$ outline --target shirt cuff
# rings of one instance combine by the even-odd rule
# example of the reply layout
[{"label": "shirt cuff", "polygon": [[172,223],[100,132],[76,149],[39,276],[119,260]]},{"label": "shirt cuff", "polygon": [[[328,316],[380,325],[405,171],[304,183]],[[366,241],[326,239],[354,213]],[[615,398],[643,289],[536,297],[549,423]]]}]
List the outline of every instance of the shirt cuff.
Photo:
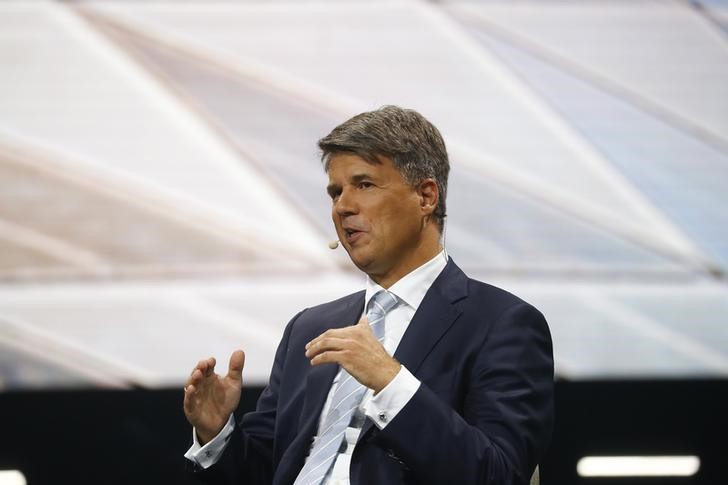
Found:
[{"label": "shirt cuff", "polygon": [[202,468],[205,469],[215,464],[219,459],[227,445],[234,430],[235,426],[235,421],[232,413],[226,424],[218,434],[210,441],[203,446],[201,446],[198,440],[194,428],[192,433],[193,437],[193,443],[189,450],[184,454],[185,458],[192,461]]},{"label": "shirt cuff", "polygon": [[402,365],[400,370],[390,383],[370,400],[365,413],[374,423],[380,430],[385,428],[388,423],[394,418],[409,401],[419,389],[420,381],[416,378]]}]

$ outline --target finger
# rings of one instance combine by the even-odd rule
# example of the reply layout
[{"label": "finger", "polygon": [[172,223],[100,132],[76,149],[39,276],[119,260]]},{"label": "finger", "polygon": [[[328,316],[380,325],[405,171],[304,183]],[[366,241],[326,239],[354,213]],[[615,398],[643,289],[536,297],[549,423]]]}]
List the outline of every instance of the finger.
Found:
[{"label": "finger", "polygon": [[196,389],[194,385],[190,384],[184,387],[184,391],[183,408],[186,413],[191,414],[193,410],[193,399]]},{"label": "finger", "polygon": [[357,326],[352,326],[335,329],[329,329],[306,344],[305,349],[307,349],[321,341],[322,339],[329,338],[345,338],[349,337],[352,331]]},{"label": "finger", "polygon": [[216,363],[216,359],[213,357],[211,357],[206,360],[207,367],[204,373],[206,377],[214,374],[214,371]]},{"label": "finger", "polygon": [[188,378],[187,386],[199,386],[202,381],[203,381],[205,376],[199,369],[195,369],[189,379]]},{"label": "finger", "polygon": [[186,410],[188,407],[188,397],[191,397],[195,392],[200,383],[207,377],[213,374],[215,362],[215,359],[211,357],[207,359],[198,361],[197,365],[193,369],[185,384],[184,389],[185,394],[184,399],[184,404]]},{"label": "finger", "polygon": [[204,374],[205,372],[206,374],[209,364],[209,359],[205,359],[198,361],[198,362],[192,373],[193,373],[197,370],[198,370]]},{"label": "finger", "polygon": [[192,370],[190,374],[191,375],[197,370],[201,369],[201,367],[203,367],[204,360],[200,360]]},{"label": "finger", "polygon": [[[363,317],[359,322],[356,327],[358,331],[362,332],[365,334],[373,335],[372,325],[371,325],[366,317]],[[383,322],[375,322],[375,326],[376,324],[380,324]]]},{"label": "finger", "polygon": [[333,350],[343,350],[348,348],[352,345],[350,339],[339,338],[335,337],[327,337],[317,340],[317,342],[307,348],[305,355],[309,359],[323,352]]},{"label": "finger", "polygon": [[192,378],[192,376],[197,369],[195,367],[191,373],[189,377],[187,379],[185,383],[185,387],[186,387],[191,384]]},{"label": "finger", "polygon": [[245,358],[245,353],[241,350],[235,350],[230,357],[228,373],[227,376],[228,377],[235,380],[242,381],[242,371],[244,366]]},{"label": "finger", "polygon": [[306,344],[305,349],[307,349],[319,342],[323,339],[332,336],[334,332],[334,329],[329,329],[323,333],[313,339]]},{"label": "finger", "polygon": [[195,380],[195,376],[198,375],[199,375],[199,369],[195,368],[191,373],[187,380],[185,384],[185,388],[186,387],[192,384]]},{"label": "finger", "polygon": [[320,353],[310,360],[310,364],[314,366],[329,363],[335,363],[339,364],[343,366],[343,362],[345,358],[346,351],[342,350],[331,350]]}]

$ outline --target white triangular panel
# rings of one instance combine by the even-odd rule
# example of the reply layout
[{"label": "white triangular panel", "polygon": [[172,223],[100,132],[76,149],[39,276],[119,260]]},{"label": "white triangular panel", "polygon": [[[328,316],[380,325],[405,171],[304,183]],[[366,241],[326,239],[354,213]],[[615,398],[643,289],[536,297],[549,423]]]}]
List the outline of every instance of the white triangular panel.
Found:
[{"label": "white triangular panel", "polygon": [[426,7],[410,2],[310,5],[204,4],[137,4],[106,2],[84,6],[83,11],[103,15],[167,42],[194,50],[196,54],[224,60],[248,72],[258,69],[276,83],[276,74],[303,97],[332,104],[339,103],[342,116],[390,103],[415,107],[432,120],[441,130],[450,144],[481,156],[475,163],[491,165],[491,170],[510,173],[548,185],[544,193],[561,192],[634,227],[660,226],[640,205],[642,200],[631,195],[631,188],[604,163],[599,154],[534,93],[499,62],[442,15]]}]

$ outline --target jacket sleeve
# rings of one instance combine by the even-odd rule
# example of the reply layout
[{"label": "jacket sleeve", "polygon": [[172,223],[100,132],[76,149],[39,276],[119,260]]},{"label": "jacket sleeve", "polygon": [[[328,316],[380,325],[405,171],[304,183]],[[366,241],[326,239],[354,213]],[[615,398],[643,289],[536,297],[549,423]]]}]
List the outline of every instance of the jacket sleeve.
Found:
[{"label": "jacket sleeve", "polygon": [[550,439],[553,423],[553,362],[551,337],[543,315],[527,303],[519,302],[506,310],[492,325],[468,369],[468,377],[460,414],[423,383],[410,401],[377,437],[378,445],[389,449],[399,457],[420,484],[463,483],[489,485],[527,484]]},{"label": "jacket sleeve", "polygon": [[207,469],[196,468],[188,461],[188,465],[196,478],[210,485],[256,484],[267,484],[272,482],[273,470],[273,457],[274,435],[277,411],[280,381],[284,366],[292,325],[303,312],[299,312],[287,325],[276,353],[268,385],[261,394],[258,400],[255,411],[246,414],[239,420],[228,444],[219,460]]}]

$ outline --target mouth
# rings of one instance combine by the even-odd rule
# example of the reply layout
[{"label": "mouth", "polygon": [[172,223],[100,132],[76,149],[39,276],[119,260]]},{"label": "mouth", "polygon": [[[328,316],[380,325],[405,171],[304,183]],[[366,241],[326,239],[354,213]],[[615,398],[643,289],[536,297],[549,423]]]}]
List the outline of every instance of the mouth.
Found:
[{"label": "mouth", "polygon": [[364,233],[363,231],[353,228],[344,228],[345,237],[346,241],[350,244],[354,243],[360,239]]}]

